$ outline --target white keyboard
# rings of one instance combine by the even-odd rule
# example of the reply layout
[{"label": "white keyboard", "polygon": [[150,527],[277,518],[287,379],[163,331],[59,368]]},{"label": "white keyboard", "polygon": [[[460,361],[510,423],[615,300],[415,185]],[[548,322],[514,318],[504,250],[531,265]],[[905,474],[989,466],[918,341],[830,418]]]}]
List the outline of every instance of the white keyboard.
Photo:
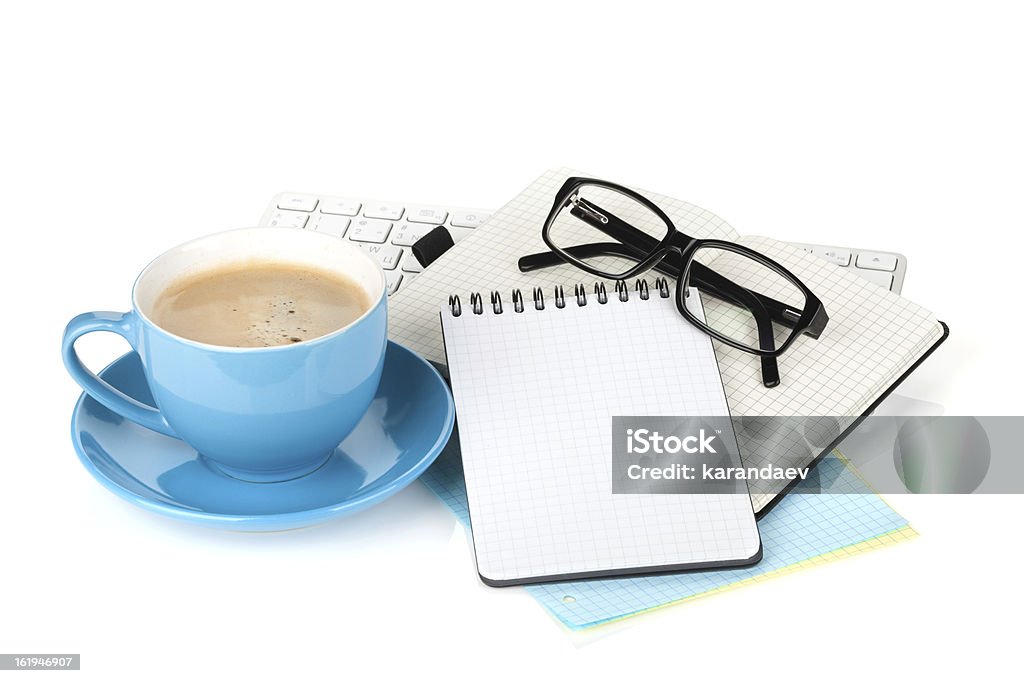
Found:
[{"label": "white keyboard", "polygon": [[272,199],[260,221],[259,226],[298,228],[328,233],[351,241],[375,256],[384,269],[391,295],[423,270],[411,252],[411,245],[436,226],[444,225],[456,242],[469,235],[490,216],[491,211],[487,210],[422,205],[403,202],[359,199],[282,192]]},{"label": "white keyboard", "polygon": [[[376,257],[384,269],[391,295],[413,279],[422,269],[411,252],[411,244],[438,225],[445,225],[456,242],[469,235],[490,216],[491,210],[439,206],[299,193],[280,193],[271,200],[259,222],[260,226],[294,228],[320,231],[352,241]],[[906,270],[906,257],[898,253],[810,244],[794,244],[897,294],[901,292]]]},{"label": "white keyboard", "polygon": [[855,274],[897,294],[901,293],[905,278],[907,259],[900,253],[800,243],[792,244],[821,257],[835,264],[848,269]]}]

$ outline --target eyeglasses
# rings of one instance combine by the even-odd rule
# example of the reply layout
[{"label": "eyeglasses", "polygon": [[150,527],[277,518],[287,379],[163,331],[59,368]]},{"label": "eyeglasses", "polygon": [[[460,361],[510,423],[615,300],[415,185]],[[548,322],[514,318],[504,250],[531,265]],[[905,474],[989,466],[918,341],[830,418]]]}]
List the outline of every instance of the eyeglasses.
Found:
[{"label": "eyeglasses", "polygon": [[[666,214],[647,198],[623,186],[596,179],[572,177],[560,188],[542,230],[542,238],[551,251],[522,257],[518,265],[522,272],[568,263],[603,279],[625,280],[652,269],[677,279],[676,306],[682,316],[717,340],[761,358],[763,385],[773,387],[780,383],[777,360],[803,333],[817,340],[829,321],[821,301],[794,275],[778,262],[741,245],[721,240],[693,238],[678,231]],[[709,310],[708,321],[702,320],[684,304],[691,287],[728,304]]]}]

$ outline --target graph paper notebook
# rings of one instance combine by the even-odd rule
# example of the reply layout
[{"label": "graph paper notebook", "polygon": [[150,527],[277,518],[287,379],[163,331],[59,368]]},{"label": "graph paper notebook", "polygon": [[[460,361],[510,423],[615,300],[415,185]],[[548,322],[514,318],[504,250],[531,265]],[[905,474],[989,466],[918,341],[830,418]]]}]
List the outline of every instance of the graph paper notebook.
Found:
[{"label": "graph paper notebook", "polygon": [[[820,340],[802,338],[778,360],[783,384],[767,389],[759,381],[760,364],[754,355],[714,342],[732,416],[831,416],[839,418],[836,439],[824,443],[803,462],[787,461],[794,466],[810,465],[832,449],[835,443],[917,366],[948,335],[945,327],[928,310],[800,249],[766,237],[743,237],[716,215],[697,206],[659,194],[639,191],[663,209],[680,231],[697,238],[716,238],[737,242],[769,256],[797,275],[822,300],[831,320]],[[540,232],[557,190],[568,177],[587,174],[565,168],[548,171],[493,215],[476,233],[458,243],[389,301],[390,336],[433,361],[445,363],[437,311],[453,292],[465,296],[482,288],[507,292],[518,288],[524,292],[583,281],[583,272],[568,265],[521,274],[517,259],[527,254],[547,251]],[[743,449],[744,465],[757,468],[791,456],[785,440],[766,438],[764,446]],[[765,479],[750,482],[754,509],[760,514],[770,508],[793,482]],[[731,307],[707,296],[704,303],[708,320],[735,314]],[[729,259],[714,263],[714,269],[728,276]]]},{"label": "graph paper notebook", "polygon": [[[499,586],[550,581],[749,565],[761,558],[761,544],[748,491],[667,495],[612,492],[612,416],[729,416],[728,406],[710,337],[680,317],[665,288],[643,288],[634,293],[563,297],[556,290],[527,301],[517,294],[501,303],[497,292],[485,298],[473,296],[465,308],[458,299],[441,310],[444,342],[456,405],[478,571],[485,583]],[[695,315],[703,315],[695,289],[688,300]],[[729,466],[742,465],[737,456]]]}]

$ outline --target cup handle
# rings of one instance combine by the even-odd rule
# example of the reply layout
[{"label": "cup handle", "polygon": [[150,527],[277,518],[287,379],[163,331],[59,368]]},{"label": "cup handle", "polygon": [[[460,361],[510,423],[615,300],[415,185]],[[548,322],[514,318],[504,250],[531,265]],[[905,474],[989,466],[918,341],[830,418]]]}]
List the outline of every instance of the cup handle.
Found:
[{"label": "cup handle", "polygon": [[123,313],[109,312],[92,312],[78,315],[69,322],[63,335],[62,354],[64,363],[71,376],[89,396],[108,409],[144,427],[168,436],[178,438],[159,410],[138,401],[122,392],[100,378],[83,364],[74,348],[74,342],[80,337],[90,332],[103,331],[116,333],[125,339],[136,351],[139,321],[134,312]]}]

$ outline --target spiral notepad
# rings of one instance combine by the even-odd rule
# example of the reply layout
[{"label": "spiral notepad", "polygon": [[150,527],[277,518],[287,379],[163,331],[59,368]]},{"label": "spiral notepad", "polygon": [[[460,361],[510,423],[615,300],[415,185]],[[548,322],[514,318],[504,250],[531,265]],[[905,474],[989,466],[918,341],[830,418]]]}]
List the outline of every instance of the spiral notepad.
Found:
[{"label": "spiral notepad", "polygon": [[[453,295],[441,313],[444,343],[455,398],[478,571],[487,584],[503,585],[752,564],[760,557],[760,541],[749,496],[745,493],[666,495],[613,494],[611,465],[612,415],[729,416],[728,406],[711,339],[679,315],[666,283],[639,281],[634,289],[621,285],[609,293],[601,283],[589,290],[577,286],[571,294],[559,287],[545,291]],[[699,295],[693,289],[687,305],[703,318]]]}]

